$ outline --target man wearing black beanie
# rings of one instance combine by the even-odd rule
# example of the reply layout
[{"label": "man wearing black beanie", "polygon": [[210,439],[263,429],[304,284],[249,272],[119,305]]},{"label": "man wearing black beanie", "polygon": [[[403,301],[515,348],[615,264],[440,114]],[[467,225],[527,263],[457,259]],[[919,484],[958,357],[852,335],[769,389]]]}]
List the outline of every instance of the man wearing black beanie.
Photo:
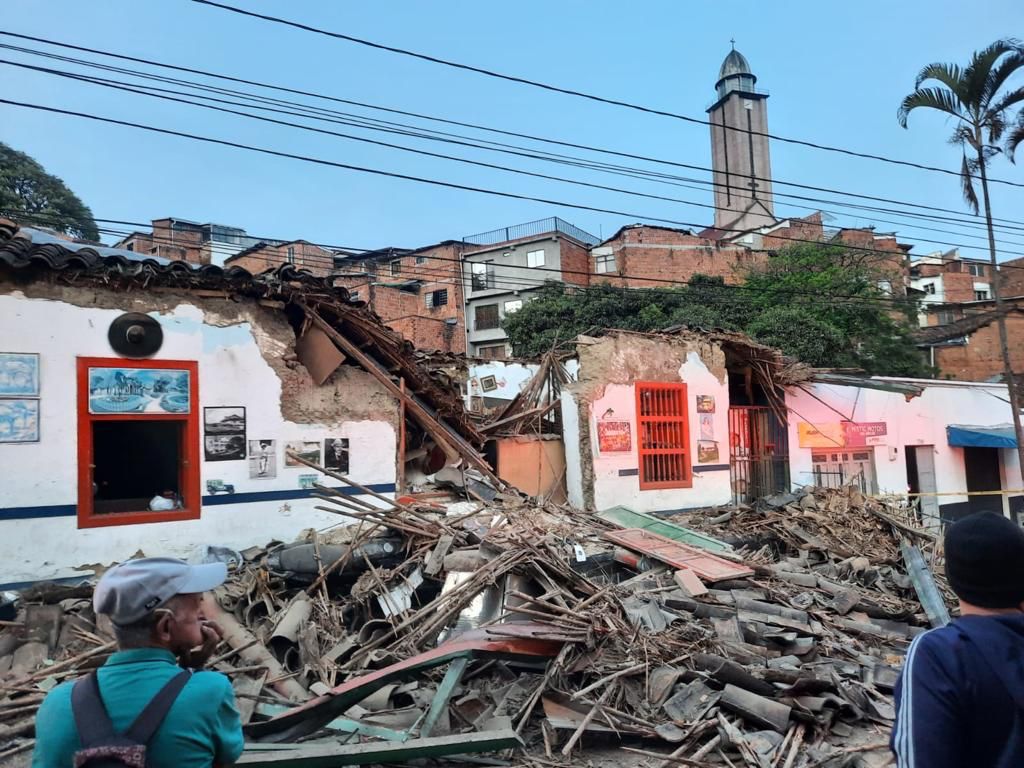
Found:
[{"label": "man wearing black beanie", "polygon": [[967,516],[948,528],[945,539],[946,573],[950,585],[960,600],[960,618],[944,627],[920,634],[911,644],[895,691],[897,718],[890,743],[900,768],[1018,768],[1024,765],[1024,531],[1002,515],[986,512]]}]

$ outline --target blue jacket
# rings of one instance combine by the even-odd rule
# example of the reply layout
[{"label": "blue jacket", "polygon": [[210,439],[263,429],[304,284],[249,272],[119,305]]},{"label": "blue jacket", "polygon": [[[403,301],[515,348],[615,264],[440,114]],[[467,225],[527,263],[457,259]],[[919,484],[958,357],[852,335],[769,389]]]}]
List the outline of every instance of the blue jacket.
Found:
[{"label": "blue jacket", "polygon": [[900,768],[1019,768],[1024,765],[1024,614],[1001,616],[967,616],[917,637],[911,645],[895,690],[897,717],[890,744]]}]

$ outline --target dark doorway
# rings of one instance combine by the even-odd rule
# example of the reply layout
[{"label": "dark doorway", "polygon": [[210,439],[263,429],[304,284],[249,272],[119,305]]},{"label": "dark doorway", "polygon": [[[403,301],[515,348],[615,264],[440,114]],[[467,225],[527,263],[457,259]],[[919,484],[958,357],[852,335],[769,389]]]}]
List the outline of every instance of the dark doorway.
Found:
[{"label": "dark doorway", "polygon": [[[1001,490],[999,448],[964,447],[967,493]],[[969,512],[992,511],[1003,514],[1002,495],[969,496],[968,506]]]},{"label": "dark doorway", "polygon": [[96,421],[93,426],[93,446],[95,497],[95,513],[136,512],[148,510],[151,498],[167,489],[179,494],[182,421]]}]

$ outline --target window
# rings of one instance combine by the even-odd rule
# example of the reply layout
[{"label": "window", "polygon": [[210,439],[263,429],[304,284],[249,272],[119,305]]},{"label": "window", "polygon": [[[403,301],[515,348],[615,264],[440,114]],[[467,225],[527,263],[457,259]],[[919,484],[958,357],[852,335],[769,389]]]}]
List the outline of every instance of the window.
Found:
[{"label": "window", "polygon": [[876,492],[873,449],[862,451],[841,451],[812,454],[812,468],[814,485],[821,487],[838,488],[851,485],[859,489],[862,493],[871,494]]},{"label": "window", "polygon": [[448,301],[448,293],[447,289],[441,289],[428,292],[425,295],[425,304],[427,308],[433,308],[447,305]]},{"label": "window", "polygon": [[287,246],[287,259],[288,263],[292,264],[296,264],[295,254],[295,250],[294,246]]},{"label": "window", "polygon": [[543,249],[527,252],[527,266],[532,268],[535,267],[543,267],[545,263],[545,251]]},{"label": "window", "polygon": [[396,259],[389,262],[390,271],[390,275],[393,277],[401,275],[402,269],[402,263],[400,259]]},{"label": "window", "polygon": [[974,290],[975,300],[982,301],[990,299],[988,290]]},{"label": "window", "polygon": [[499,316],[497,304],[489,304],[487,305],[477,305],[475,308],[475,330],[482,330],[495,329],[499,327]]},{"label": "window", "polygon": [[609,254],[597,255],[595,258],[595,272],[599,274],[603,274],[615,272],[617,267],[615,254],[610,253]]},{"label": "window", "polygon": [[968,271],[970,275],[978,277],[984,277],[986,273],[985,270],[985,266],[982,264],[969,263],[968,266]]},{"label": "window", "polygon": [[361,300],[360,299],[360,292],[358,291],[351,291],[349,295],[350,300],[355,301]]},{"label": "window", "polygon": [[473,263],[471,267],[472,281],[472,289],[476,291],[479,290],[485,290],[494,288],[494,274],[493,261]]},{"label": "window", "polygon": [[477,356],[484,359],[505,359],[507,356],[507,349],[505,344],[498,344],[496,345],[487,345],[477,347]]},{"label": "window", "polygon": [[504,302],[504,312],[506,315],[514,313],[522,309],[523,303],[524,302],[520,299]]},{"label": "window", "polygon": [[880,280],[877,285],[880,291],[886,295],[890,295],[893,293],[892,286],[892,282],[889,280]]},{"label": "window", "polygon": [[937,325],[945,325],[953,323],[955,320],[954,312],[950,310],[940,310],[936,313]]},{"label": "window", "polygon": [[[198,397],[197,363],[185,361],[142,361],[100,358],[78,358],[78,524],[80,528],[192,519],[200,517]],[[158,495],[164,496],[172,507],[163,511],[150,511],[150,502]]]},{"label": "window", "polygon": [[425,256],[421,255],[417,255],[415,258],[415,264],[419,265],[425,263],[427,259],[426,258]]},{"label": "window", "polygon": [[125,249],[129,251],[133,251],[135,250],[133,242],[128,242],[130,243],[125,244]]},{"label": "window", "polygon": [[922,285],[922,289],[926,294],[933,295],[936,293],[936,287],[935,283],[929,283]]},{"label": "window", "polygon": [[636,383],[637,421],[638,425],[639,485],[641,490],[688,488],[692,486],[692,475],[689,444],[687,407],[687,388],[685,384],[660,383]]}]

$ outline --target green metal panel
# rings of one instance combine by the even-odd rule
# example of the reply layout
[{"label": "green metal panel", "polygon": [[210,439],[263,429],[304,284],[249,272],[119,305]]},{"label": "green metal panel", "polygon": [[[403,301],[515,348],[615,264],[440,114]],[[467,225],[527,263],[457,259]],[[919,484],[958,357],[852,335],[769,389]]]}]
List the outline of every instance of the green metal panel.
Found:
[{"label": "green metal panel", "polygon": [[733,552],[733,547],[727,543],[696,531],[662,520],[653,516],[631,510],[623,506],[618,506],[596,513],[599,518],[624,528],[638,528],[687,544],[713,552]]}]

